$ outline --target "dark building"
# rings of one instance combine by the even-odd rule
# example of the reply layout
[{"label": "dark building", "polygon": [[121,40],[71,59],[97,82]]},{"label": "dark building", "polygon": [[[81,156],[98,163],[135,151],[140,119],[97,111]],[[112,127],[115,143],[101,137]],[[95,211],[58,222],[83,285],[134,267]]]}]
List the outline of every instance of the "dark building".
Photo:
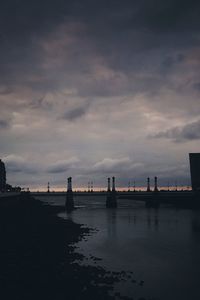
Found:
[{"label": "dark building", "polygon": [[189,153],[190,165],[191,180],[192,188],[195,191],[200,191],[200,153]]},{"label": "dark building", "polygon": [[1,159],[0,160],[0,192],[2,192],[6,190],[6,172],[5,165]]}]

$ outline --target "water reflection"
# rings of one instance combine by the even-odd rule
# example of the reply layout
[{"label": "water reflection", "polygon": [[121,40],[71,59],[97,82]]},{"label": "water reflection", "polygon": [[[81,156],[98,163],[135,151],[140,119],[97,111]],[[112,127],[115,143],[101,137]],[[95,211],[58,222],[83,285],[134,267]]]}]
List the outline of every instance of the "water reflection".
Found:
[{"label": "water reflection", "polygon": [[157,209],[153,209],[153,210],[148,208],[147,211],[146,217],[147,225],[147,226],[149,230],[152,228],[152,224],[154,228],[156,230],[160,229],[159,228],[159,210]]},{"label": "water reflection", "polygon": [[107,209],[106,212],[107,229],[108,238],[112,238],[117,236],[116,229],[116,220],[117,222],[116,213],[116,209]]},{"label": "water reflection", "polygon": [[198,234],[200,234],[200,216],[199,211],[194,211],[193,213],[191,225],[192,225],[192,229],[193,233]]},{"label": "water reflection", "polygon": [[[132,202],[123,200],[118,202],[118,209],[112,210],[105,209],[103,199],[95,199],[95,203],[84,200],[79,201],[80,205],[84,205],[84,208],[78,209],[67,215],[67,218],[90,227],[99,229],[99,230],[87,238],[87,242],[81,241],[78,245],[78,251],[86,256],[89,254],[103,259],[97,263],[109,270],[123,271],[132,271],[137,282],[144,281],[144,285],[136,287],[131,284],[123,290],[124,295],[137,299],[144,297],[145,299],[176,300],[200,299],[200,288],[199,284],[200,272],[200,211],[185,210],[170,208],[148,209]],[[91,261],[88,258],[87,263]]]},{"label": "water reflection", "polygon": [[63,218],[65,218],[73,222],[74,222],[74,211],[69,212],[65,211],[66,212],[62,214],[65,214],[65,217]]},{"label": "water reflection", "polygon": [[158,230],[159,222],[158,215],[155,215],[154,218],[154,225],[156,230]]}]

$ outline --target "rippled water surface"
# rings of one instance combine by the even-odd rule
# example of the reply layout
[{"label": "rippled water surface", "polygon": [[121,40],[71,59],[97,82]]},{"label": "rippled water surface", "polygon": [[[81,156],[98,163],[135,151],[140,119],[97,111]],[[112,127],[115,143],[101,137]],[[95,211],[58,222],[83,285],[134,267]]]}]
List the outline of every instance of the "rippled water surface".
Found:
[{"label": "rippled water surface", "polygon": [[[77,244],[77,252],[84,254],[86,258],[84,264],[93,264],[101,266],[110,271],[123,271],[128,272],[129,276],[125,282],[120,282],[115,286],[115,290],[119,291],[124,295],[134,298],[143,297],[147,299],[159,299],[163,300],[172,299],[182,299],[187,300],[200,299],[200,211],[195,211],[186,209],[178,210],[171,207],[162,207],[158,209],[146,209],[143,203],[130,200],[118,200],[118,209],[105,209],[105,196],[90,196],[78,197],[75,198],[75,204],[80,208],[69,214],[60,214],[61,217],[72,219],[74,222],[83,224],[88,227],[96,229],[91,235]],[[37,197],[52,204],[64,204],[65,200],[64,196],[51,196],[47,197]],[[96,261],[91,258],[94,256],[101,259]]]}]

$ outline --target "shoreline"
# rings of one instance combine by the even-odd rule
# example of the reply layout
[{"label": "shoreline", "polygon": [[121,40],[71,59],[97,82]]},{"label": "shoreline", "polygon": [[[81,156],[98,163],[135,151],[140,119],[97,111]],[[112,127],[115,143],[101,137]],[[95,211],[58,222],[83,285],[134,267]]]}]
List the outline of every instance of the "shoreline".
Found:
[{"label": "shoreline", "polygon": [[63,207],[47,205],[29,195],[23,195],[12,206],[11,204],[0,206],[0,229],[1,239],[0,262],[1,266],[0,275],[0,282],[1,288],[0,297],[5,300],[8,299],[49,299],[62,300],[67,299],[71,300],[88,299],[130,299],[120,295],[110,296],[113,289],[113,284],[120,281],[120,274],[113,274],[98,266],[80,265],[75,261],[83,261],[83,256],[75,252],[75,243],[79,241],[92,231],[90,229],[74,223],[70,220],[64,220],[57,216],[59,212],[63,211]]}]

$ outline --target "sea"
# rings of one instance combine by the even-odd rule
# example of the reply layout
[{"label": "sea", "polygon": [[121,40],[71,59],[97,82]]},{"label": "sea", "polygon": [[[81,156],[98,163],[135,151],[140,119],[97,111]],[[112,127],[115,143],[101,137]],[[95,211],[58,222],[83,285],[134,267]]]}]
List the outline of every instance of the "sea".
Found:
[{"label": "sea", "polygon": [[[71,220],[74,222],[93,229],[88,236],[76,244],[76,252],[84,255],[85,259],[79,263],[86,265],[93,265],[98,267],[102,267],[109,272],[119,272],[126,273],[126,277],[118,282],[114,283],[114,292],[133,299],[164,300],[191,300],[200,299],[200,210],[184,209],[179,209],[165,205],[158,208],[146,208],[144,202],[125,199],[118,199],[118,209],[106,209],[106,199],[105,195],[99,196],[91,195],[89,196],[75,196],[74,201],[77,209],[69,214],[63,212],[58,215],[62,218]],[[50,196],[35,196],[40,200],[52,205],[65,205],[65,196],[48,195]]]}]

